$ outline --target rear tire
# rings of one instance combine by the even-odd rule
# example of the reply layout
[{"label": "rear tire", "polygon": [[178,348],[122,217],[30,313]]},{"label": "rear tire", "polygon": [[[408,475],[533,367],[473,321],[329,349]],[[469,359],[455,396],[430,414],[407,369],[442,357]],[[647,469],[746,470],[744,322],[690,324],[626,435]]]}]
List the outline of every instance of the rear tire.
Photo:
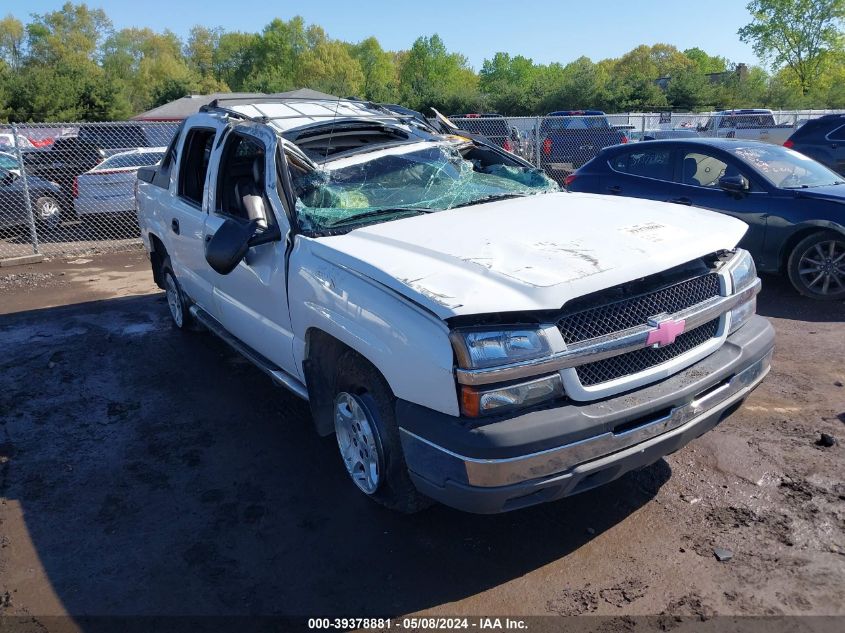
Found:
[{"label": "rear tire", "polygon": [[38,225],[47,230],[53,230],[59,225],[61,218],[61,207],[57,199],[50,196],[41,196],[34,201],[33,212]]},{"label": "rear tire", "polygon": [[193,324],[193,319],[189,310],[189,303],[179,283],[173,270],[169,256],[164,258],[161,267],[161,276],[163,283],[168,306],[172,322],[177,329],[184,330],[189,329]]},{"label": "rear tire", "polygon": [[845,300],[845,236],[833,231],[819,231],[808,236],[797,244],[790,255],[787,265],[787,270],[790,281],[795,289],[804,296],[819,300]]},{"label": "rear tire", "polygon": [[408,514],[427,508],[434,502],[418,492],[409,477],[403,454],[394,412],[395,399],[383,376],[365,359],[351,350],[341,354],[336,365],[333,406],[336,436],[342,460],[353,482],[359,490],[380,504],[392,510]]}]

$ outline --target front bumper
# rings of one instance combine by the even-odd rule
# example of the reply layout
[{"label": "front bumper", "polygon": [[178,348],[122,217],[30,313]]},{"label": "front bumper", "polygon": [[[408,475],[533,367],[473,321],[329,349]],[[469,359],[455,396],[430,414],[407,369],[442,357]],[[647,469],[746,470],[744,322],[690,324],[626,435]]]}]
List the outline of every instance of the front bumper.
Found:
[{"label": "front bumper", "polygon": [[720,349],[694,365],[658,383],[616,397],[589,403],[571,403],[551,409],[534,411],[472,429],[464,421],[403,401],[396,404],[401,440],[411,478],[421,492],[445,504],[470,512],[493,513],[520,508],[582,492],[613,480],[631,470],[645,466],[678,449],[718,424],[769,372],[775,332],[767,320],[758,316],[729,337]]}]

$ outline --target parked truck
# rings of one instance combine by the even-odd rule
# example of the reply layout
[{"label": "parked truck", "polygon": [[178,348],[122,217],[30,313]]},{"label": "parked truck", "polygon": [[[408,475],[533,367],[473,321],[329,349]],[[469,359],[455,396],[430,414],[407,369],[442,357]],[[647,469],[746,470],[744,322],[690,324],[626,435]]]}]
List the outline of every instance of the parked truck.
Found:
[{"label": "parked truck", "polygon": [[[317,433],[336,436],[341,461],[358,491],[390,508],[405,512],[423,508],[433,499],[464,510],[485,513],[509,511],[593,489],[680,448],[727,417],[769,372],[774,338],[771,324],[754,313],[760,284],[750,254],[735,247],[747,228],[740,220],[702,210],[649,201],[567,193],[530,164],[487,141],[438,132],[420,116],[357,101],[284,100],[252,98],[219,100],[185,121],[158,166],[140,168],[136,195],[140,226],[156,283],[164,290],[174,327],[202,326],[223,339],[273,379],[309,403]],[[249,425],[251,404],[243,402],[244,417],[231,423]]]},{"label": "parked truck", "polygon": [[586,163],[606,147],[629,142],[624,128],[610,124],[604,112],[595,110],[583,111],[558,111],[550,113],[542,120],[537,138],[540,144],[540,163],[550,175],[562,184],[565,177]]},{"label": "parked truck", "polygon": [[788,139],[795,129],[792,124],[777,124],[772,111],[767,109],[738,109],[718,112],[709,118],[704,125],[698,128],[699,133],[704,136],[757,140],[777,144],[781,144]]}]

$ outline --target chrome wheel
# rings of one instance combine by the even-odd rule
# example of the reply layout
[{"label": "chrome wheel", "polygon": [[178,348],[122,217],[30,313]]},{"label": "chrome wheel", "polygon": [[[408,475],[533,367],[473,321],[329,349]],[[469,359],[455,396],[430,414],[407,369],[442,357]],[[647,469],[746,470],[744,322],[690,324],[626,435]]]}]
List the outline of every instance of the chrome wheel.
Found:
[{"label": "chrome wheel", "polygon": [[58,225],[61,211],[58,202],[52,198],[40,198],[37,204],[37,208],[39,220],[45,224],[50,228],[53,228]]},{"label": "chrome wheel", "polygon": [[181,328],[184,322],[183,307],[179,290],[175,279],[172,272],[167,271],[165,279],[165,287],[167,303],[173,320],[177,327]]},{"label": "chrome wheel", "polygon": [[833,239],[815,243],[801,255],[798,266],[798,274],[806,289],[812,293],[824,296],[842,293],[845,289],[845,242]]},{"label": "chrome wheel", "polygon": [[376,427],[360,399],[355,395],[342,391],[335,399],[334,412],[334,421],[337,441],[344,464],[353,481],[360,490],[369,495],[373,494],[379,487],[382,469]]}]

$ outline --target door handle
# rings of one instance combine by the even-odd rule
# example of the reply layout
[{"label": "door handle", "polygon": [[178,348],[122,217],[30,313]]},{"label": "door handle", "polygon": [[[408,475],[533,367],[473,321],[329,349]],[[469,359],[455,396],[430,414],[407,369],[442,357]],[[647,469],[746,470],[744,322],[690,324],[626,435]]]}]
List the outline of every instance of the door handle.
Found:
[{"label": "door handle", "polygon": [[608,187],[608,191],[613,194],[618,194],[622,192],[622,187],[617,185],[612,186]]},{"label": "door handle", "polygon": [[692,205],[692,201],[688,198],[684,197],[668,200],[668,202],[685,205],[689,206]]},{"label": "door handle", "polygon": [[176,234],[180,234],[180,228],[178,219],[174,218],[173,218],[171,222],[171,227],[172,231]]}]

